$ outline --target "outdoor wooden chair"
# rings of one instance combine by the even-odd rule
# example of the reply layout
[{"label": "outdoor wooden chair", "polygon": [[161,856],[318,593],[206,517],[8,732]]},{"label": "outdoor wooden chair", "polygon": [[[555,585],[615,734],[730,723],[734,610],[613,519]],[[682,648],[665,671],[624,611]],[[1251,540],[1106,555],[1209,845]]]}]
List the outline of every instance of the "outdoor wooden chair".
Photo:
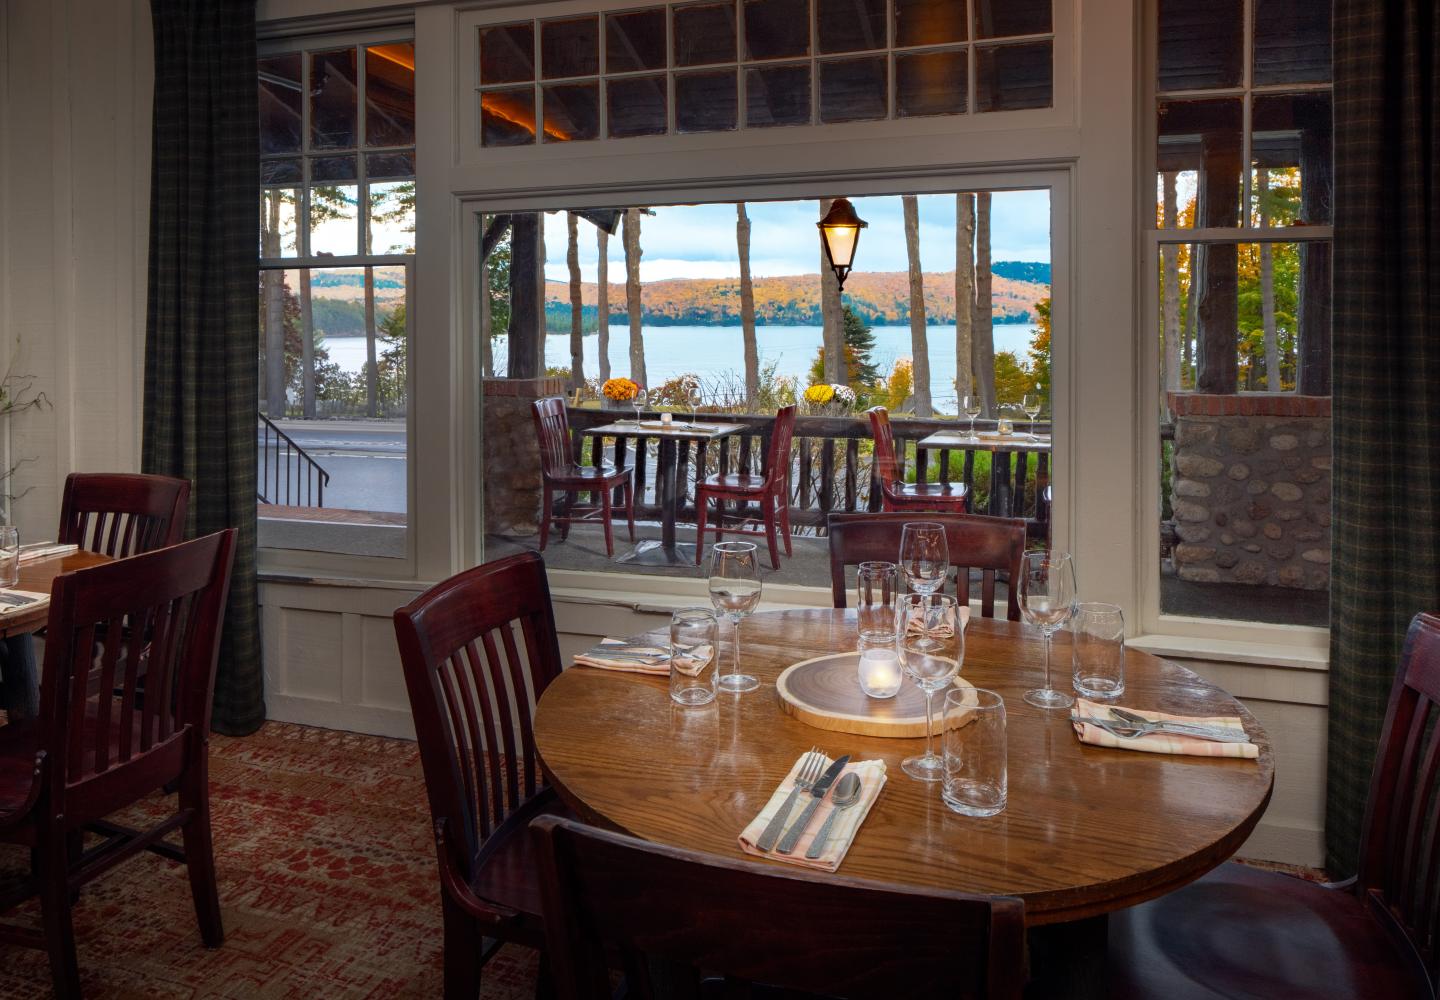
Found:
[{"label": "outdoor wooden chair", "polygon": [[[0,912],[38,895],[42,929],[0,923],[0,941],[48,950],[57,997],[81,996],[71,910],[76,889],[142,849],[185,864],[203,941],[208,948],[220,946],[223,936],[212,849],[208,780],[208,745],[217,656],[235,543],[233,529],[175,546],[60,576],[53,583],[39,720],[0,727],[0,841],[31,848],[31,875],[8,890],[0,886]],[[178,805],[155,824],[141,831],[112,823],[106,817],[168,786],[178,787]],[[138,698],[137,675],[144,665],[153,697]],[[103,835],[100,844],[80,852],[79,837],[86,831]],[[183,850],[162,839],[180,829]]]},{"label": "outdoor wooden chair", "polygon": [[[532,412],[540,448],[543,495],[539,550],[545,551],[552,522],[560,526],[561,540],[567,539],[570,524],[577,521],[594,521],[597,516],[603,525],[607,556],[614,555],[612,524],[612,493],[615,488],[622,488],[631,542],[635,542],[635,512],[633,470],[616,468],[608,464],[597,466],[583,466],[577,463],[573,454],[565,400],[559,396],[534,401]],[[566,497],[563,515],[555,511],[554,499],[557,491]],[[577,502],[579,492],[591,492],[593,504],[581,507]]]},{"label": "outdoor wooden chair", "polygon": [[[789,516],[790,449],[798,407],[792,405],[778,410],[772,429],[770,443],[763,474],[730,473],[710,475],[696,490],[697,531],[696,564],[702,563],[706,530],[714,532],[717,543],[725,533],[756,535],[765,534],[773,570],[779,567],[779,538],[783,538],[786,557],[793,555]],[[764,527],[724,526],[724,502],[758,503]],[[713,526],[707,526],[707,507],[712,500],[718,502]]]},{"label": "outdoor wooden chair", "polygon": [[187,480],[154,475],[111,473],[72,473],[67,477],[63,493],[58,541],[119,559],[178,543],[183,536],[191,487]]},{"label": "outdoor wooden chair", "polygon": [[439,869],[444,930],[444,994],[447,1000],[473,1000],[478,995],[482,966],[507,940],[540,949],[544,944],[539,885],[527,824],[540,813],[565,812],[553,790],[543,783],[531,727],[535,704],[562,668],[543,559],[535,553],[522,553],[468,570],[442,582],[394,613],[395,628],[415,725],[431,813]]},{"label": "outdoor wooden chair", "polygon": [[870,560],[897,562],[903,525],[921,519],[944,525],[951,566],[955,569],[956,599],[964,605],[970,601],[971,570],[980,570],[981,615],[988,618],[995,617],[996,585],[1002,573],[1006,587],[1006,617],[1013,622],[1021,619],[1017,592],[1026,540],[1025,520],[966,514],[927,514],[923,518],[904,513],[831,514],[827,519],[833,607],[847,608],[846,568]]},{"label": "outdoor wooden chair", "polygon": [[768,986],[848,998],[925,997],[1019,999],[1024,981],[1024,904],[1020,899],[903,888],[830,875],[822,877],[789,872],[774,866],[698,854],[588,827],[577,822],[547,816],[531,825],[541,869],[549,953],[558,996],[565,1000],[609,1000],[612,994],[604,946],[619,945],[632,995],[652,996],[648,973],[658,960],[679,981],[680,995],[699,995],[693,988],[701,970]]},{"label": "outdoor wooden chair", "polygon": [[1412,620],[1393,687],[1374,766],[1363,831],[1358,876],[1341,884],[1323,885],[1230,862],[1181,890],[1110,916],[1109,995],[1116,998],[1184,997],[1391,998],[1434,997],[1440,961],[1435,938],[1440,917],[1440,729],[1433,724],[1440,718],[1440,616],[1422,613]]},{"label": "outdoor wooden chair", "polygon": [[895,443],[888,412],[884,407],[874,407],[868,411],[874,444],[873,464],[881,491],[882,511],[927,511],[965,513],[970,510],[970,491],[964,483],[905,483],[898,473]]}]

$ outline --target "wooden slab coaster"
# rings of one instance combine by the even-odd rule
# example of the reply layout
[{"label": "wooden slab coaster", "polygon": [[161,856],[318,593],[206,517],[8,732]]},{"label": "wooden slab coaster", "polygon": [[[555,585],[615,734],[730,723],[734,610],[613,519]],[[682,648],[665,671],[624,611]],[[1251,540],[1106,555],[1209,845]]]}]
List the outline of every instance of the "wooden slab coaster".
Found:
[{"label": "wooden slab coaster", "polygon": [[[924,693],[907,678],[894,698],[881,700],[868,697],[860,688],[857,674],[859,653],[852,651],[807,659],[784,669],[775,682],[783,710],[806,724],[825,730],[868,736],[900,738],[923,738],[925,734]],[[935,693],[934,707],[939,732],[946,688]],[[973,685],[958,677],[955,686],[972,690]],[[969,715],[952,718],[951,727],[962,725]]]}]

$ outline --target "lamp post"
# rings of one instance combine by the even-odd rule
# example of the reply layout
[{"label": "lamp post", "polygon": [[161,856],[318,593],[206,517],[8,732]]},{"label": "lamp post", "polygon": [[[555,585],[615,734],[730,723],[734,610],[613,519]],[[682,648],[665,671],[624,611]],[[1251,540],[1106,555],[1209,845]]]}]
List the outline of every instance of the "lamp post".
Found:
[{"label": "lamp post", "polygon": [[841,288],[852,267],[861,229],[866,228],[869,224],[858,217],[851,202],[845,198],[838,198],[833,201],[826,215],[818,224],[827,258]]}]

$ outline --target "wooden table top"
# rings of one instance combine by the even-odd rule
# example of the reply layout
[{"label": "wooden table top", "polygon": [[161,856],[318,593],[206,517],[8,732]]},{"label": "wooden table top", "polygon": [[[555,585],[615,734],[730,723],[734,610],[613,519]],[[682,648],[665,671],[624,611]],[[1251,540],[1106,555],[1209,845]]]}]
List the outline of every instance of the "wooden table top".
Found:
[{"label": "wooden table top", "polygon": [[612,423],[585,429],[584,434],[598,436],[632,436],[641,435],[646,437],[711,440],[746,430],[746,425],[732,423],[714,423],[698,422],[694,424],[678,421],[663,429],[657,426],[658,421],[644,421],[645,426],[638,426],[635,420],[621,420]]},{"label": "wooden table top", "polygon": [[1023,452],[1047,452],[1051,450],[1052,440],[1050,436],[1041,436],[1036,440],[1031,440],[1026,432],[1019,432],[1001,437],[992,435],[972,437],[966,433],[955,431],[940,431],[927,436],[917,443],[917,448],[928,450],[942,449],[951,450],[977,450]]},{"label": "wooden table top", "polygon": [[[112,561],[108,556],[84,550],[80,550],[67,556],[37,559],[21,563],[19,571],[19,581],[14,589],[31,592],[50,594],[55,576]],[[29,633],[43,627],[48,619],[49,609],[48,604],[40,608],[5,617],[0,623],[0,638]]]},{"label": "wooden table top", "polygon": [[[921,741],[857,736],[817,730],[781,712],[773,681],[785,666],[818,653],[854,648],[855,611],[805,610],[756,614],[741,626],[743,669],[761,678],[761,689],[741,696],[722,693],[714,705],[688,710],[669,701],[667,679],[579,667],[566,670],[546,691],[537,708],[535,738],[546,773],[566,802],[587,820],[661,843],[739,859],[738,832],[757,814],[799,755],[816,743],[829,753],[886,761],[888,782],[838,873],[848,877],[1024,898],[1031,925],[1063,922],[1101,914],[1170,892],[1218,865],[1239,847],[1264,812],[1273,787],[1273,759],[1268,739],[1254,718],[1230,695],[1181,667],[1133,649],[1127,651],[1127,706],[1201,715],[1239,714],[1261,752],[1258,760],[1183,757],[1080,745],[1064,712],[1045,712],[1023,703],[1022,694],[1043,680],[1043,642],[1038,631],[1022,624],[976,618],[969,623],[963,677],[1003,695],[1008,715],[1008,809],[984,820],[953,814],[940,800],[938,786],[913,781],[899,768],[901,759],[918,751]],[[1062,632],[1055,645],[1056,687],[1068,687],[1069,654]]]}]

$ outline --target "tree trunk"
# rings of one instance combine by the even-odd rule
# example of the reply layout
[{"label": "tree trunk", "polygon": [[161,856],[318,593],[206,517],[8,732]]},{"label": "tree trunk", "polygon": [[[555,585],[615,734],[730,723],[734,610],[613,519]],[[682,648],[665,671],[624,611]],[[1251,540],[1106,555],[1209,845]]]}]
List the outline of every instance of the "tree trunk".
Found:
[{"label": "tree trunk", "polygon": [[1182,353],[1182,386],[1184,374],[1189,373],[1191,385],[1194,384],[1195,367],[1194,348],[1198,313],[1199,287],[1198,276],[1203,272],[1205,245],[1197,243],[1189,246],[1189,269],[1188,273],[1189,289],[1187,297],[1181,347]]},{"label": "tree trunk", "polygon": [[978,192],[976,216],[976,268],[973,334],[973,366],[985,417],[990,418],[997,415],[997,405],[995,381],[991,255],[991,192]]},{"label": "tree trunk", "polygon": [[313,306],[310,268],[300,269],[300,286],[302,366],[302,414],[307,419],[314,419],[316,415],[316,398],[314,342]]},{"label": "tree trunk", "polygon": [[[284,338],[284,271],[266,270],[264,276],[266,313],[265,334],[266,360],[266,413],[274,420],[285,416]],[[264,253],[267,258],[278,258],[281,252],[280,226],[281,192],[272,190],[267,198],[268,215],[264,239]]]},{"label": "tree trunk", "polygon": [[486,260],[482,257],[479,268],[480,296],[479,304],[482,372],[485,378],[494,378],[493,346],[492,342],[493,328],[491,294],[489,279],[489,271]]},{"label": "tree trunk", "polygon": [[973,393],[972,341],[973,337],[975,283],[974,262],[975,206],[973,193],[957,193],[956,222],[955,320],[956,330],[956,379],[957,413],[963,412],[963,398]]},{"label": "tree trunk", "polygon": [[915,195],[902,196],[908,267],[909,305],[909,319],[911,334],[915,412],[918,417],[926,419],[932,416],[931,385],[928,351],[926,313],[920,255],[918,228],[918,201]]},{"label": "tree trunk", "polygon": [[[1200,273],[1196,354],[1197,371],[1196,388],[1199,392],[1213,394],[1234,394],[1238,385],[1238,257],[1236,244],[1207,244]],[[1236,193],[1239,189],[1242,166],[1238,137],[1209,134],[1202,142],[1202,168],[1197,179],[1197,228],[1232,228],[1239,223]]]},{"label": "tree trunk", "polygon": [[541,219],[535,213],[520,213],[512,217],[511,261],[509,271],[510,317],[508,332],[507,378],[535,378],[541,371],[537,366],[537,339],[543,351],[543,316],[536,314],[540,299],[536,286],[538,274],[536,260],[539,255],[538,234]]},{"label": "tree trunk", "polygon": [[[832,384],[848,384],[848,374],[844,356],[843,313],[839,283],[831,268],[822,243],[820,250],[822,337],[825,381]],[[824,218],[832,203],[832,199],[823,199],[820,204],[820,218]]]},{"label": "tree trunk", "polygon": [[608,232],[597,228],[597,283],[598,351],[599,377],[602,385],[611,378],[611,370],[608,355],[609,345]]},{"label": "tree trunk", "polygon": [[[1177,244],[1163,244],[1161,248],[1162,262],[1162,340],[1164,364],[1164,389],[1177,391],[1180,387],[1180,358],[1179,265]],[[1177,222],[1176,172],[1168,171],[1163,174],[1163,229],[1174,230]]]},{"label": "tree trunk", "polygon": [[627,209],[624,217],[622,235],[626,264],[626,293],[630,340],[629,346],[630,378],[642,387],[649,388],[646,373],[642,327],[642,312],[640,270],[641,249],[640,244],[640,234],[641,218],[639,209]]},{"label": "tree trunk", "polygon": [[[1266,384],[1265,389],[1270,392],[1281,391],[1281,379],[1276,322],[1273,265],[1273,252],[1271,244],[1262,242],[1259,246],[1259,261]],[[1270,225],[1268,205],[1269,180],[1267,168],[1258,167],[1256,171],[1257,196],[1261,228]]]},{"label": "tree trunk", "polygon": [[756,338],[754,297],[750,266],[750,239],[751,227],[744,202],[736,204],[737,212],[737,247],[740,275],[740,292],[743,346],[745,371],[745,395],[747,412],[756,409],[759,392],[759,373],[758,350]]},{"label": "tree trunk", "polygon": [[585,385],[583,354],[583,311],[578,244],[578,217],[572,212],[567,212],[567,263],[569,274],[569,296],[571,311],[570,342],[571,376],[571,392],[577,392]]},{"label": "tree trunk", "polygon": [[535,288],[537,299],[536,307],[538,320],[538,331],[535,344],[536,352],[536,376],[543,376],[547,370],[546,357],[547,333],[547,284],[545,272],[546,251],[544,227],[544,213],[536,213],[537,224],[536,231]]}]

